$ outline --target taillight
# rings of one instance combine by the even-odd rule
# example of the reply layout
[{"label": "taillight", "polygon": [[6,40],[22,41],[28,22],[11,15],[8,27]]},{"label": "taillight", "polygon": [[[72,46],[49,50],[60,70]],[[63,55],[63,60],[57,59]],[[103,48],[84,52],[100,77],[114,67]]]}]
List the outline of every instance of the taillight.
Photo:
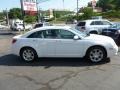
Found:
[{"label": "taillight", "polygon": [[13,39],[12,42],[13,45],[17,40],[18,39]]}]

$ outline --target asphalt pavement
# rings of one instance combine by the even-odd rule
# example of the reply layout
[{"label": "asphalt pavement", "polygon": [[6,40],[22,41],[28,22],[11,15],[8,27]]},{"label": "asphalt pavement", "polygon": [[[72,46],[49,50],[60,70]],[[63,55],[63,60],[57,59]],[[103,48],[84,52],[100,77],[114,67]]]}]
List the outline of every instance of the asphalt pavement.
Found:
[{"label": "asphalt pavement", "polygon": [[113,57],[109,60],[104,61],[100,63],[95,64],[95,63],[86,62],[84,59],[68,58],[55,58],[57,59],[51,58],[42,58],[38,59],[38,61],[31,63],[26,63],[21,60],[20,57],[12,55],[11,52],[10,47],[11,49],[11,45],[12,37],[15,35],[0,35],[0,90],[119,90],[120,88],[120,51],[117,56]]}]

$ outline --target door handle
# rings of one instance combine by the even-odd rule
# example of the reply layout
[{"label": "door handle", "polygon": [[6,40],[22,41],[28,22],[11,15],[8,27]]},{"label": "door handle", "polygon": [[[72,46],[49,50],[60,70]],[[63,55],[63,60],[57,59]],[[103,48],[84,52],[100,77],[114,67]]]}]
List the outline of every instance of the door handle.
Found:
[{"label": "door handle", "polygon": [[37,40],[32,40],[35,42]]}]

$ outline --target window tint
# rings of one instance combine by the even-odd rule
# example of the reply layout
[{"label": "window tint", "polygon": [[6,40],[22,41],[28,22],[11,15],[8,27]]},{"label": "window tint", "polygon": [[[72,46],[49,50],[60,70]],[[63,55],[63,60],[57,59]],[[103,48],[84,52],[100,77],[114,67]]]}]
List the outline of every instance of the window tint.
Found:
[{"label": "window tint", "polygon": [[90,24],[93,25],[102,25],[104,24],[100,21],[94,21]]},{"label": "window tint", "polygon": [[43,34],[42,31],[37,31],[39,32],[35,32],[28,36],[27,38],[43,38]]},{"label": "window tint", "polygon": [[50,39],[48,38],[53,39],[58,38],[57,35],[58,30],[44,30],[43,32],[44,38],[47,38]]},{"label": "window tint", "polygon": [[71,32],[66,30],[59,30],[59,35],[61,39],[74,39],[72,38],[76,35]]},{"label": "window tint", "polygon": [[40,31],[33,33],[26,38],[41,38],[54,39],[74,39],[72,38],[76,35],[75,34],[69,31],[65,30],[59,30],[56,29],[52,30],[46,30]]},{"label": "window tint", "polygon": [[79,26],[85,26],[86,22],[80,22],[76,25]]},{"label": "window tint", "polygon": [[43,26],[43,24],[36,24],[34,28],[38,28]]},{"label": "window tint", "polygon": [[110,23],[106,21],[102,21],[103,25],[112,25]]}]

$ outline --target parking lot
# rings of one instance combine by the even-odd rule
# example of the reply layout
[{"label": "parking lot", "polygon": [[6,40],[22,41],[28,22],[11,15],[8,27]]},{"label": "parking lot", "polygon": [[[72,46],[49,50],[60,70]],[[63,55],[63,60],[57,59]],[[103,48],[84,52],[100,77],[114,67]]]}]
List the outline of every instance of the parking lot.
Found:
[{"label": "parking lot", "polygon": [[11,42],[13,35],[0,35],[0,90],[119,90],[120,86],[120,51],[117,56],[111,58],[111,60],[107,60],[107,61],[96,64],[85,62],[85,60],[81,59],[71,58],[63,59],[65,58],[60,59],[58,58],[54,59],[44,58],[39,59],[39,61],[32,63],[26,63],[22,61],[21,60],[19,57],[12,55],[10,50],[11,44]]}]

